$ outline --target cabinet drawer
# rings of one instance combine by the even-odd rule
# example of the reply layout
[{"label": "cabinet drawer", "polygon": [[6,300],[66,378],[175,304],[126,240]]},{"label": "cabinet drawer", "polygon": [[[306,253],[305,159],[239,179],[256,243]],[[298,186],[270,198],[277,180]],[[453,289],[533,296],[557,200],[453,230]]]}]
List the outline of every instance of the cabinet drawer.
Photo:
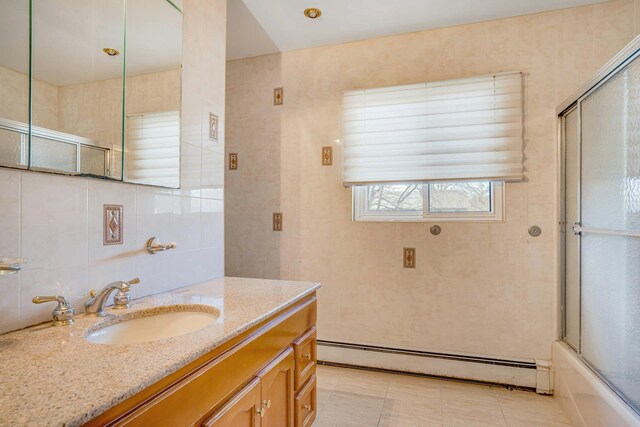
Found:
[{"label": "cabinet drawer", "polygon": [[311,426],[316,416],[316,407],[317,403],[316,392],[316,376],[312,375],[308,381],[300,390],[296,396],[295,403],[295,415],[296,427],[307,427]]},{"label": "cabinet drawer", "polygon": [[315,372],[317,359],[316,328],[314,326],[298,338],[293,342],[295,359],[295,387],[297,391]]}]

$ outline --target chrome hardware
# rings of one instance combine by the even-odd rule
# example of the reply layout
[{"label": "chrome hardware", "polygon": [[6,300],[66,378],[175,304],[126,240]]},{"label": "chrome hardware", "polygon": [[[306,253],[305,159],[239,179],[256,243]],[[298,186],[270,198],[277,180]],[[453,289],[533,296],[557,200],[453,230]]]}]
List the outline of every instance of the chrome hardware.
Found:
[{"label": "chrome hardware", "polygon": [[575,222],[572,228],[574,235],[581,235],[582,231],[582,228],[580,223],[579,222]]},{"label": "chrome hardware", "polygon": [[58,304],[52,313],[53,321],[53,325],[56,326],[70,325],[74,322],[73,317],[75,311],[65,298],[61,296],[37,296],[32,299],[32,303],[39,304],[50,302],[57,302]]},{"label": "chrome hardware", "polygon": [[311,354],[306,353],[302,355],[303,358],[309,360],[311,360]]},{"label": "chrome hardware", "polygon": [[24,258],[18,258],[0,257],[0,275],[4,275],[16,273],[22,269],[22,264],[29,262],[31,260]]},{"label": "chrome hardware", "polygon": [[430,227],[430,231],[432,235],[439,235],[441,232],[441,227],[438,225],[434,225]]},{"label": "chrome hardware", "polygon": [[[101,291],[97,292],[94,290],[90,291],[91,298],[84,303],[85,311],[87,314],[100,316],[104,316],[104,306],[108,298],[112,291],[117,290],[127,298],[126,304],[128,305],[129,297],[126,293],[130,291],[130,285],[140,283],[140,278],[134,278],[127,282],[119,281],[113,282],[105,286]],[[116,308],[126,308],[123,305]],[[118,304],[118,303],[114,297],[114,303]]]},{"label": "chrome hardware", "polygon": [[119,289],[114,296],[113,300],[114,304],[112,308],[115,309],[123,309],[130,308],[130,303],[129,305],[130,300],[129,289],[125,290]]},{"label": "chrome hardware", "polygon": [[263,402],[263,406],[266,408],[271,408],[272,403],[271,400],[264,400]]},{"label": "chrome hardware", "polygon": [[157,237],[151,237],[147,242],[146,248],[149,253],[154,254],[158,252],[167,251],[165,250],[175,249],[177,245],[173,242],[166,244],[161,244]]},{"label": "chrome hardware", "polygon": [[311,409],[311,405],[307,404],[305,405],[303,405],[302,408],[307,411],[310,411]]},{"label": "chrome hardware", "polygon": [[533,237],[539,237],[542,233],[541,227],[533,225],[535,226],[531,226],[528,231],[529,235]]}]

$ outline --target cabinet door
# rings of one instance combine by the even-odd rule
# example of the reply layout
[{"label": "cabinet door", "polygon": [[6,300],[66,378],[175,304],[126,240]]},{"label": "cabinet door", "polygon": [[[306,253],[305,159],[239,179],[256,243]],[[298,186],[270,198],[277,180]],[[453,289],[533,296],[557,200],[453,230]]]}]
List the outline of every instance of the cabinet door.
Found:
[{"label": "cabinet door", "polygon": [[257,375],[261,378],[262,396],[262,408],[263,414],[262,423],[262,427],[289,427],[294,425],[294,362],[293,350],[290,347],[282,353]]},{"label": "cabinet door", "polygon": [[227,403],[202,424],[205,427],[260,427],[261,402],[260,383],[260,378],[256,378],[238,393]]},{"label": "cabinet door", "polygon": [[317,359],[316,342],[316,327],[314,326],[293,342],[295,361],[295,389],[299,390],[302,385],[315,373]]}]

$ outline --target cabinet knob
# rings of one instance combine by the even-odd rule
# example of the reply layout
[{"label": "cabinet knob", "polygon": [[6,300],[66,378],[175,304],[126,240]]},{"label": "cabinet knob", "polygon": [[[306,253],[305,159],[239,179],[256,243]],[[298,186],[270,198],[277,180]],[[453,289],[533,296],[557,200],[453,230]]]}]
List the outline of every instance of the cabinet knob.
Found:
[{"label": "cabinet knob", "polygon": [[311,410],[311,405],[307,404],[302,406],[304,410],[309,411]]},{"label": "cabinet knob", "polygon": [[272,404],[271,400],[264,400],[263,402],[263,406],[267,408],[270,408]]},{"label": "cabinet knob", "polygon": [[265,416],[264,415],[266,409],[260,408],[256,408],[256,412],[261,418]]},{"label": "cabinet knob", "polygon": [[306,353],[302,355],[303,358],[309,360],[311,360],[311,354]]}]

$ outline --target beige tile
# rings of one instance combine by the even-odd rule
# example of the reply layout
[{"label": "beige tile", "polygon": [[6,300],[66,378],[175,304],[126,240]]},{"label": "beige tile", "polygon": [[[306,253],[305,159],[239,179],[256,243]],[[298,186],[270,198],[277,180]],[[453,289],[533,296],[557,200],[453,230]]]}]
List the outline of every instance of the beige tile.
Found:
[{"label": "beige tile", "polygon": [[343,392],[357,395],[370,396],[380,398],[385,398],[386,396],[389,385],[389,381],[382,381],[376,378],[348,376],[349,377],[343,379],[338,382],[335,388],[336,392]]},{"label": "beige tile", "polygon": [[510,417],[505,415],[506,422],[508,427],[570,427],[574,424],[569,423],[569,421],[565,422],[560,422],[551,418],[545,421],[534,420],[524,417]]},{"label": "beige tile", "polygon": [[378,426],[383,427],[429,427],[442,426],[443,424],[441,419],[437,419],[426,416],[421,416],[421,411],[418,410],[411,413],[398,413],[394,412],[388,413],[383,413],[380,419]]},{"label": "beige tile", "polygon": [[442,402],[442,397],[441,386],[438,380],[424,379],[420,379],[416,378],[416,381],[407,381],[403,376],[397,380],[393,380],[389,385],[387,393],[387,399],[399,401],[413,402],[419,405],[423,405],[427,406],[436,405],[440,406]]},{"label": "beige tile", "polygon": [[442,396],[443,404],[453,403],[457,404],[461,402],[467,402],[470,404],[484,405],[494,407],[499,407],[497,397],[495,392],[489,385],[483,385],[453,381],[445,381],[442,385]]},{"label": "beige tile", "polygon": [[557,400],[550,396],[539,395],[535,393],[526,391],[510,390],[503,388],[494,388],[496,393],[500,407],[509,425],[529,425],[534,426],[551,425],[555,424],[562,425],[571,425],[569,421]]},{"label": "beige tile", "polygon": [[442,404],[440,400],[436,399],[429,401],[415,401],[391,399],[386,399],[383,408],[382,415],[382,419],[386,419],[389,425],[394,425],[391,421],[402,423],[406,423],[422,421],[430,423],[442,423]]},{"label": "beige tile", "polygon": [[335,391],[329,398],[318,417],[319,425],[349,425],[375,426],[378,422],[384,405],[384,398],[340,391]]}]

